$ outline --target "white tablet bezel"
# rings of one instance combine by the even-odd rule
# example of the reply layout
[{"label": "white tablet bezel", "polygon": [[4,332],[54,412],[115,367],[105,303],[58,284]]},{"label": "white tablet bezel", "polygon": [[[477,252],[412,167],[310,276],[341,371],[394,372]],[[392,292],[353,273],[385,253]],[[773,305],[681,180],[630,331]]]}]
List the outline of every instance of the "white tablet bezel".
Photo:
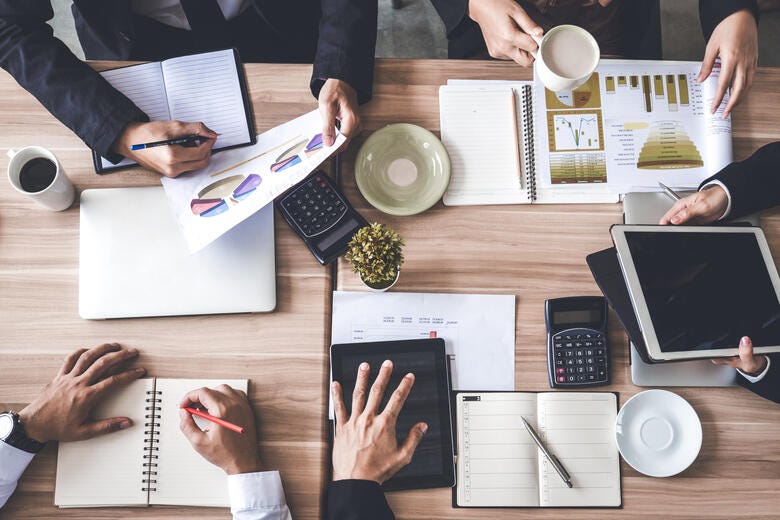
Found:
[{"label": "white tablet bezel", "polygon": [[[754,234],[774,288],[775,294],[780,303],[780,279],[766,239],[762,229],[757,227],[692,226],[615,225],[610,229],[618,255],[619,262],[629,291],[630,297],[650,358],[660,361],[669,361],[689,359],[721,357],[729,357],[738,355],[738,348],[687,351],[681,352],[661,352],[656,333],[626,238],[625,232],[654,233],[705,233],[726,234],[737,233]],[[780,345],[774,346],[754,347],[754,353],[780,352]]]}]

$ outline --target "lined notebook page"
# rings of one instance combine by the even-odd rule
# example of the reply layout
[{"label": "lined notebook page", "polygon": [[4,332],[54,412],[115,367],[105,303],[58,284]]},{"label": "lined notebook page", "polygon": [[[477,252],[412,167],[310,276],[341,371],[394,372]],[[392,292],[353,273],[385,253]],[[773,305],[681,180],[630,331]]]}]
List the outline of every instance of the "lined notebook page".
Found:
[{"label": "lined notebook page", "polygon": [[484,393],[480,394],[458,394],[457,403],[458,453],[457,468],[457,505],[465,507],[516,506],[539,506],[537,448],[522,424],[521,416],[535,426],[536,410],[536,393]]},{"label": "lined notebook page", "polygon": [[[112,86],[124,94],[140,109],[147,114],[152,121],[162,121],[171,120],[161,66],[160,62],[153,62],[139,65],[104,71],[100,73]],[[100,158],[104,168],[135,164],[131,159],[124,159],[117,165],[112,164],[104,158]]]},{"label": "lined notebook page", "polygon": [[523,187],[521,167],[521,146],[522,128],[518,126],[517,110],[520,106],[520,100],[513,101],[515,90],[508,87],[479,88],[460,86],[442,86],[439,91],[441,139],[449,154],[451,163],[451,181],[442,201],[447,205],[499,204],[530,203],[529,198]]},{"label": "lined notebook page", "polygon": [[[157,482],[152,487],[157,489],[150,493],[149,503],[161,505],[180,505],[229,507],[229,499],[227,489],[227,479],[224,471],[205,460],[195,451],[180,430],[179,404],[184,396],[190,391],[204,386],[212,388],[222,384],[227,384],[234,388],[247,391],[248,380],[157,379],[156,390],[163,393],[157,395],[159,402],[160,426],[156,445],[159,449],[158,453]],[[196,417],[196,423],[202,428],[220,428],[222,427]]]},{"label": "lined notebook page", "polygon": [[552,466],[540,453],[539,459],[541,482],[541,505],[562,507],[571,506],[620,506],[621,500],[619,458],[614,431],[617,409],[616,397],[613,393],[562,392],[538,393],[537,420],[539,427],[537,431],[551,452],[557,456],[572,478],[573,489],[567,488]]},{"label": "lined notebook page", "polygon": [[147,394],[153,387],[153,379],[141,379],[133,382],[105,398],[96,409],[94,415],[97,419],[118,416],[126,416],[132,419],[134,424],[131,428],[79,442],[64,442],[59,444],[54,502],[60,507],[147,506],[147,491],[142,491],[144,475],[143,459],[146,435],[144,424],[148,421],[144,418]]},{"label": "lined notebook page", "polygon": [[200,121],[220,135],[214,145],[215,149],[249,143],[250,137],[246,113],[241,91],[235,54],[231,49],[189,56],[179,57],[162,62],[162,68],[168,95],[168,102],[172,119],[188,122]]}]

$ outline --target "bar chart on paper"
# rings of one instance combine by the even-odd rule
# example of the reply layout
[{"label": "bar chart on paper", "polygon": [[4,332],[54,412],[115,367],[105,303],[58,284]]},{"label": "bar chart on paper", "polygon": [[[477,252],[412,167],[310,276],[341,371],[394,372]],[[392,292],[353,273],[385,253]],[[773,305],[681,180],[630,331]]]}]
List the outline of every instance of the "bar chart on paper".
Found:
[{"label": "bar chart on paper", "polygon": [[624,111],[634,111],[647,114],[662,112],[672,113],[693,108],[690,103],[693,98],[689,84],[691,80],[686,73],[678,74],[641,74],[625,76],[619,76],[607,75],[604,79],[605,103],[610,105],[619,104]]}]

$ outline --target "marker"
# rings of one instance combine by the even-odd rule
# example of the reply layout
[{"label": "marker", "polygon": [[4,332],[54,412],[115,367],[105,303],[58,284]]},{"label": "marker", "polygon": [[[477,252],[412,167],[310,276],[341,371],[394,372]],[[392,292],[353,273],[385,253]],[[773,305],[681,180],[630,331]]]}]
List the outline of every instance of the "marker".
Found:
[{"label": "marker", "polygon": [[681,199],[681,196],[676,192],[664,184],[660,182],[659,181],[659,185],[669,197],[676,201]]},{"label": "marker", "polygon": [[214,423],[229,429],[238,433],[244,433],[244,428],[219,418],[213,416],[207,413],[192,407],[183,407],[183,409],[190,413],[194,415],[210,421]]},{"label": "marker", "polygon": [[131,146],[131,151],[139,150],[161,146],[180,145],[186,147],[196,147],[200,145],[202,141],[206,141],[210,138],[195,134],[171,139],[152,142],[139,144],[135,144]]}]

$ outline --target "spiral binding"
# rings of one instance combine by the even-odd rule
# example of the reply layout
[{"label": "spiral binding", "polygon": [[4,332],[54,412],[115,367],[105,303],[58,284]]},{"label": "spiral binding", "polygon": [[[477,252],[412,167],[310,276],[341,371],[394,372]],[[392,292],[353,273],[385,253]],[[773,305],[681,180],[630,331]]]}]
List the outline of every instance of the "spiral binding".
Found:
[{"label": "spiral binding", "polygon": [[523,93],[521,111],[522,112],[523,132],[523,141],[525,172],[525,179],[527,190],[529,201],[535,201],[537,197],[535,159],[534,119],[533,110],[533,92],[531,84],[522,86]]},{"label": "spiral binding", "polygon": [[154,443],[159,443],[159,439],[155,438],[156,429],[160,427],[159,421],[162,416],[159,414],[158,405],[161,401],[162,391],[146,391],[146,393],[149,397],[144,400],[149,405],[144,408],[148,413],[143,417],[148,420],[143,424],[146,429],[144,432],[145,438],[144,454],[143,473],[143,477],[141,483],[145,486],[140,489],[145,492],[156,491],[156,487],[151,486],[157,483],[156,476],[159,456],[155,453],[160,450]]}]

